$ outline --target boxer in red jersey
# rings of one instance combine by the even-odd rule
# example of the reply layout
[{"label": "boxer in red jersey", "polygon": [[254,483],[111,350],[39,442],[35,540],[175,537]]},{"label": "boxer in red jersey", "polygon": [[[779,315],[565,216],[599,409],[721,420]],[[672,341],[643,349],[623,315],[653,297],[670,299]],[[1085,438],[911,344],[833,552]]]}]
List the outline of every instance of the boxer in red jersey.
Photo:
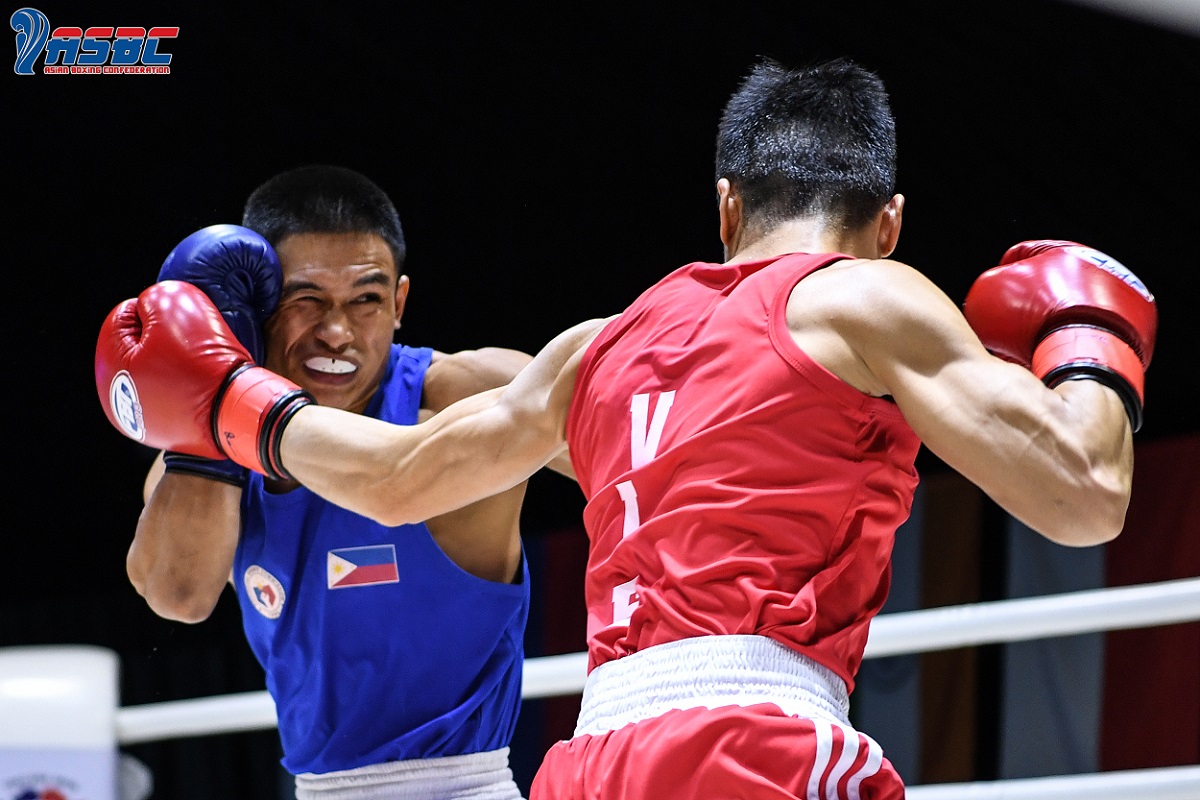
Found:
[{"label": "boxer in red jersey", "polygon": [[[902,800],[905,788],[877,742],[850,726],[847,706],[872,620],[888,594],[893,533],[908,515],[917,480],[913,462],[921,442],[1035,531],[1066,546],[1089,546],[1113,539],[1122,529],[1132,478],[1132,434],[1141,422],[1144,378],[1158,325],[1153,297],[1131,272],[1106,255],[1073,242],[1041,241],[1017,244],[975,283],[962,310],[914,268],[890,259],[900,231],[904,197],[894,192],[895,136],[887,95],[878,77],[847,60],[795,70],[764,60],[728,102],[720,123],[716,164],[719,221],[726,262],[689,264],[667,275],[619,315],[578,325],[551,341],[508,387],[465,399],[418,426],[401,427],[311,404],[298,408],[287,381],[250,369],[234,340],[222,354],[181,358],[165,343],[162,354],[104,355],[138,379],[147,422],[165,417],[188,447],[224,453],[255,469],[285,470],[316,493],[389,526],[424,519],[517,484],[567,448],[586,499],[589,673],[575,736],[550,749],[532,787],[537,800],[667,800],[673,798],[781,798]],[[144,314],[157,314],[154,297],[145,297]]]}]

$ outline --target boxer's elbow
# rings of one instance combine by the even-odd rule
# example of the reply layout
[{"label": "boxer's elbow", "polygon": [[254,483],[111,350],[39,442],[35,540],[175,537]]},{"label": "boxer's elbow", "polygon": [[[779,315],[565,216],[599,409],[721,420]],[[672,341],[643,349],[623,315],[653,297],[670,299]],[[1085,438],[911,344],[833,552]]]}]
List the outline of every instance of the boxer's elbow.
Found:
[{"label": "boxer's elbow", "polygon": [[211,595],[197,591],[192,587],[174,585],[150,584],[147,591],[142,593],[152,611],[158,616],[170,620],[192,624],[202,622],[209,618],[216,605],[215,600]]},{"label": "boxer's elbow", "polygon": [[178,573],[173,570],[162,573],[140,562],[132,555],[127,560],[127,573],[133,587],[157,616],[169,620],[187,623],[197,623],[207,620],[216,606],[217,598],[209,587],[203,586],[197,581],[177,578]]},{"label": "boxer's elbow", "polygon": [[1054,515],[1040,531],[1049,539],[1063,545],[1073,547],[1086,547],[1104,544],[1116,538],[1123,530],[1130,497],[1131,480],[1126,471],[1112,465],[1099,465],[1090,467],[1073,480],[1066,484],[1055,505]]}]

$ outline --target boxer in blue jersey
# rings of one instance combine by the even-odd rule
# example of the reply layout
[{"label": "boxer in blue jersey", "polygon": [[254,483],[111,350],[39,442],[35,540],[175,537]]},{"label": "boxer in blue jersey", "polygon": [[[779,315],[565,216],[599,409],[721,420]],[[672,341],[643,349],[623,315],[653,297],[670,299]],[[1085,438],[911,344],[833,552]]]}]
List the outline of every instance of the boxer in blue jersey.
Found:
[{"label": "boxer in blue jersey", "polygon": [[[303,487],[248,472],[232,463],[165,452],[145,479],[146,504],[127,558],[129,578],[156,614],[191,623],[207,618],[227,585],[236,589],[248,642],[265,670],[267,687],[276,704],[285,768],[295,776],[298,799],[377,800],[396,798],[519,798],[507,759],[520,705],[523,637],[529,606],[529,580],[518,525],[525,483],[465,508],[418,524],[387,527],[325,501]],[[247,200],[241,226],[212,226],[187,237],[166,259],[158,280],[185,280],[203,288],[259,362],[292,379],[319,403],[399,424],[414,424],[464,397],[508,383],[531,356],[499,347],[451,353],[394,344],[408,293],[404,239],[396,210],[387,195],[365,176],[343,168],[317,165],[286,171],[262,184]],[[551,468],[572,477],[569,459],[561,458]]]}]

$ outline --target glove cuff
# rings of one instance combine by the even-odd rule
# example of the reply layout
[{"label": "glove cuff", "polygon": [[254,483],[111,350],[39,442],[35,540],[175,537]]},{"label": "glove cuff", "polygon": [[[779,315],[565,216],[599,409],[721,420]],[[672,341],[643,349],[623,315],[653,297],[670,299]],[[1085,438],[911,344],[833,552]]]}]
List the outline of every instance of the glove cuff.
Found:
[{"label": "glove cuff", "polygon": [[248,476],[247,469],[227,459],[217,460],[174,451],[165,451],[163,458],[166,472],[188,474],[222,482],[241,488],[246,487]]},{"label": "glove cuff", "polygon": [[279,449],[284,429],[297,410],[316,401],[312,395],[293,382],[263,368],[245,365],[230,374],[215,404],[216,412],[213,416],[213,435],[230,460],[277,480],[294,480],[281,463]]},{"label": "glove cuff", "polygon": [[1141,360],[1131,346],[1113,333],[1104,329],[1085,325],[1063,327],[1050,333],[1038,345],[1032,358],[1032,371],[1050,388],[1069,380],[1095,380],[1115,390],[1122,399],[1134,432],[1140,430],[1143,420],[1144,386],[1144,368]]}]

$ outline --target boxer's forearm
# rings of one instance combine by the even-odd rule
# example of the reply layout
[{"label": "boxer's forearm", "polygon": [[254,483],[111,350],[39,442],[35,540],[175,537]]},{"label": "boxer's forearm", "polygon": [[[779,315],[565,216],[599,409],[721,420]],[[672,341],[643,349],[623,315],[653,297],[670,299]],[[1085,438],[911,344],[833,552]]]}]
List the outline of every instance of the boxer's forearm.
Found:
[{"label": "boxer's forearm", "polygon": [[501,390],[493,390],[457,402],[428,421],[414,426],[400,426],[327,407],[308,406],[295,415],[283,435],[280,454],[288,471],[310,490],[332,502],[387,525],[418,522],[448,512],[517,485],[564,449],[560,438],[551,431],[540,431],[534,422],[517,419],[510,407],[495,402]]}]

